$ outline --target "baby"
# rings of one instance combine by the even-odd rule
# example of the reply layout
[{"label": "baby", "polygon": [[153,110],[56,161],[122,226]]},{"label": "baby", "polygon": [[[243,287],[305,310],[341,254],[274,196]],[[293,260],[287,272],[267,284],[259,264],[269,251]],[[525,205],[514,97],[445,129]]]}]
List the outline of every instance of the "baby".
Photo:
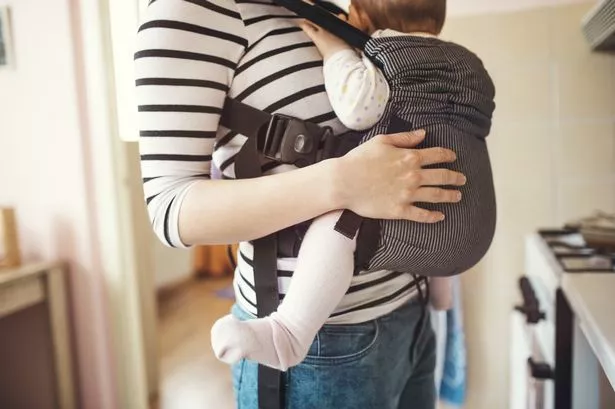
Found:
[{"label": "baby", "polygon": [[[340,211],[319,217],[311,225],[302,243],[291,285],[277,312],[265,318],[241,322],[230,316],[224,317],[215,324],[212,330],[212,344],[217,357],[229,364],[245,358],[282,370],[298,364],[304,359],[318,331],[331,315],[349,288],[355,268],[353,255],[356,247],[356,237],[351,240],[333,229],[340,216]],[[359,53],[339,38],[308,22],[302,22],[302,28],[313,41],[323,56],[325,86],[333,109],[345,126],[354,130],[367,130],[373,128],[387,113],[395,86],[385,74],[388,62],[402,73],[416,68],[417,95],[412,97],[418,113],[427,119],[426,125],[437,126],[443,110],[438,104],[430,101],[444,98],[444,111],[454,104],[467,106],[459,109],[472,109],[473,97],[462,103],[446,99],[448,94],[433,85],[442,82],[442,78],[429,78],[431,64],[440,69],[427,53],[426,61],[415,61],[394,55],[390,58],[382,51],[381,69],[370,59]],[[441,42],[437,38],[443,26],[446,12],[446,0],[352,0],[347,22],[376,38],[412,37],[412,49],[419,49],[424,46],[436,49]],[[474,109],[481,114],[470,114],[463,117],[485,119],[467,127],[478,130],[475,135],[484,137],[489,132],[490,116],[493,111],[493,86],[485,72],[484,77],[486,84],[476,88],[481,91],[462,89],[459,93],[472,92],[482,95],[475,100],[484,105]],[[432,278],[431,282],[438,297],[432,301],[439,307],[447,307],[450,290],[447,278]],[[456,46],[452,50],[463,59],[466,50]],[[444,256],[436,255],[443,266],[448,264]],[[416,243],[415,247],[425,251],[427,247]],[[455,244],[444,251],[456,252]],[[444,232],[453,242],[454,233]],[[491,183],[488,176],[479,183]],[[486,151],[481,151],[477,156],[486,156]],[[453,124],[453,130],[463,125]],[[416,268],[427,268],[425,263]],[[419,95],[423,89],[426,97]],[[457,135],[460,139],[469,135]],[[489,198],[489,192],[483,196]]]}]

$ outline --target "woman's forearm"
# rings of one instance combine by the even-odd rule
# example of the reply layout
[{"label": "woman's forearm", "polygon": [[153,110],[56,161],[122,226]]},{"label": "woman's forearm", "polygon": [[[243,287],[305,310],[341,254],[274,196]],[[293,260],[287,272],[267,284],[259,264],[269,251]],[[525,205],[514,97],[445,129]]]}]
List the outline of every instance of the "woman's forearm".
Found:
[{"label": "woman's forearm", "polygon": [[[465,177],[460,173],[443,169],[422,169],[422,166],[455,161],[455,153],[438,147],[419,150],[410,149],[423,141],[424,132],[413,132],[373,138],[341,158],[328,160],[299,170],[254,179],[217,181],[205,180],[195,182],[184,197],[179,212],[179,235],[184,245],[227,243],[250,240],[261,237],[298,223],[338,209],[349,209],[364,217],[379,219],[405,219],[423,223],[433,223],[442,220],[443,216],[440,212],[417,208],[413,202],[440,203],[453,203],[460,200],[460,193],[455,190],[433,188],[440,185],[449,186],[465,184]],[[166,207],[160,206],[158,217]]]},{"label": "woman's forearm", "polygon": [[229,243],[256,239],[344,206],[343,192],[340,185],[337,160],[328,160],[309,167],[290,172],[253,179],[237,180],[205,180],[197,182],[190,188],[182,204],[179,217],[179,229],[182,242],[187,245]]}]

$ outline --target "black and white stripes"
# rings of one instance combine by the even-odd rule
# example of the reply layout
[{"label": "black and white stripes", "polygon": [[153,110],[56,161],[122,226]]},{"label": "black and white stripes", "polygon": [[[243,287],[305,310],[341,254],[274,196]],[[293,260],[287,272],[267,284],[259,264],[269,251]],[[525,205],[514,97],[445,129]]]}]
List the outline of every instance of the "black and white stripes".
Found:
[{"label": "black and white stripes", "polygon": [[[235,156],[246,138],[219,126],[220,112],[227,94],[259,109],[286,114],[330,126],[338,133],[346,131],[333,113],[324,89],[321,55],[298,27],[292,14],[266,0],[156,0],[149,6],[147,17],[138,33],[138,49],[135,55],[144,190],[154,230],[160,239],[168,245],[182,247],[178,229],[179,210],[186,193],[193,183],[210,176],[212,161],[226,179],[235,179],[234,165]],[[388,313],[404,303],[416,292],[412,276],[381,270],[355,277],[351,288],[342,301],[331,321],[335,323],[360,322]],[[239,305],[249,312],[256,313],[252,261],[252,246],[248,243],[241,243],[239,260],[234,282]],[[278,272],[281,296],[288,290],[296,259],[279,259]],[[268,174],[293,170],[291,166],[263,162],[263,168]]]}]

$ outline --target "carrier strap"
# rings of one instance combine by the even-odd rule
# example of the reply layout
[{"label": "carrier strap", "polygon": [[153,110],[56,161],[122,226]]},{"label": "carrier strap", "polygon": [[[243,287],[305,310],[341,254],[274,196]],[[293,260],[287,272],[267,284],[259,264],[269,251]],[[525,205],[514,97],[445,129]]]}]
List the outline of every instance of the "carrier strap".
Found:
[{"label": "carrier strap", "polygon": [[223,110],[223,114],[220,121],[222,125],[240,134],[250,137],[256,137],[259,132],[271,121],[271,115],[264,111],[255,108],[230,98],[226,98]]},{"label": "carrier strap", "polygon": [[[226,98],[220,123],[233,131],[248,137],[250,145],[246,146],[240,151],[245,153],[236,162],[249,159],[252,166],[257,166],[258,158],[258,153],[262,153],[268,159],[286,164],[290,164],[300,167],[308,166],[335,155],[338,149],[339,138],[334,137],[332,129],[328,127],[322,127],[316,124],[281,114],[270,114],[233,99]],[[247,175],[260,175],[255,168],[251,168]],[[238,177],[243,178],[238,173]]]},{"label": "carrier strap", "polygon": [[[266,317],[276,310],[279,303],[277,276],[277,236],[273,234],[253,241],[254,255],[253,253],[255,282],[255,292],[257,304],[257,313],[259,318]],[[259,364],[258,371],[258,400],[260,409],[283,409],[283,376],[281,372]],[[254,178],[262,176],[262,172],[259,157],[257,137],[249,137],[237,155],[235,166],[235,170],[237,177],[244,179]],[[227,111],[226,126],[238,132],[244,133],[240,129],[242,122],[241,115],[247,113],[255,122],[245,122],[258,129],[259,115],[249,111]],[[252,135],[257,136],[258,130],[249,132],[247,136]],[[267,114],[263,113],[259,118],[263,119]]]},{"label": "carrier strap", "polygon": [[364,50],[367,42],[370,40],[370,36],[344,21],[335,16],[320,6],[310,4],[302,0],[274,0],[275,3],[295,13],[299,16],[306,19],[328,31],[340,38],[355,48]]},{"label": "carrier strap", "polygon": [[[274,234],[258,240],[254,241],[254,261],[255,283],[255,291],[257,299],[258,313],[258,318],[264,318],[275,312],[279,304],[278,286],[277,277],[277,236]],[[258,400],[260,409],[280,409],[284,407],[284,377],[281,372],[269,367],[259,365],[258,370]]]}]

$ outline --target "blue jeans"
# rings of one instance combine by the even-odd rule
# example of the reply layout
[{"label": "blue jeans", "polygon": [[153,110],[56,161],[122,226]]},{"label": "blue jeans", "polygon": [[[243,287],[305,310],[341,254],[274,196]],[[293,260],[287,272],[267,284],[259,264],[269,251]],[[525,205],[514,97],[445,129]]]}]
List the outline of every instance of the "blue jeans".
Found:
[{"label": "blue jeans", "polygon": [[[397,310],[375,320],[353,325],[327,325],[322,328],[311,347],[307,358],[299,365],[290,369],[285,375],[286,387],[286,409],[434,409],[436,400],[434,375],[436,356],[435,336],[428,315],[419,300],[415,299]],[[258,409],[257,388],[257,363],[244,360],[233,366],[233,381],[238,409]],[[232,313],[241,320],[249,319],[249,315],[235,305]],[[422,328],[417,329],[414,347],[412,343],[416,327],[422,322]],[[422,314],[427,314],[421,322]]]}]

